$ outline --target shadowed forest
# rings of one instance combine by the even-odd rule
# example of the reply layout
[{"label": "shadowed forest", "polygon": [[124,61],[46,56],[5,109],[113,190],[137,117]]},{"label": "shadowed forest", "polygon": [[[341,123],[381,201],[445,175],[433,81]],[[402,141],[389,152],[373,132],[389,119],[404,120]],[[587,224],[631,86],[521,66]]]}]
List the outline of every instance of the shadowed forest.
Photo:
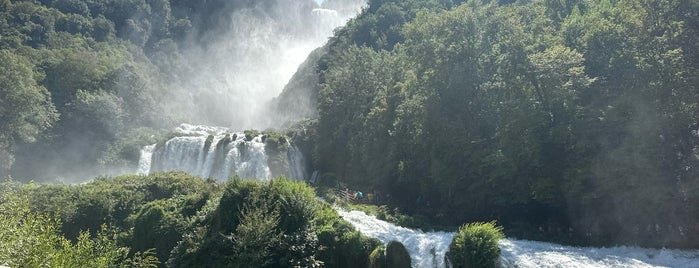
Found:
[{"label": "shadowed forest", "polygon": [[392,196],[392,203],[407,212],[450,223],[497,219],[507,230],[587,244],[629,244],[695,247],[699,231],[698,189],[699,125],[699,82],[697,46],[699,25],[697,1],[520,1],[512,3],[470,1],[462,4],[433,1],[373,1],[364,13],[339,32],[309,65],[315,68],[317,97],[318,119],[307,122],[313,137],[313,167],[326,173],[324,178],[365,189],[377,189]]}]

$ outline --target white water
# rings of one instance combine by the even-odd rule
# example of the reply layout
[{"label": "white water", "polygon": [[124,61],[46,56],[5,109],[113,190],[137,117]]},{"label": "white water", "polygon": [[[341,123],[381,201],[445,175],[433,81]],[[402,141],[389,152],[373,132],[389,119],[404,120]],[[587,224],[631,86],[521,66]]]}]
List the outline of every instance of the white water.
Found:
[{"label": "white water", "polygon": [[501,262],[504,267],[561,267],[584,268],[609,267],[627,268],[636,267],[699,267],[699,251],[693,250],[650,249],[634,247],[619,247],[603,248],[563,246],[551,243],[521,240],[502,239],[500,243],[501,253]]},{"label": "white water", "polygon": [[[269,165],[262,134],[248,139],[243,132],[235,132],[225,128],[182,124],[174,130],[174,137],[159,145],[152,145],[146,146],[142,149],[139,161],[138,174],[147,174],[162,171],[172,171],[177,170],[182,171],[205,178],[209,177],[219,180],[224,180],[235,175],[245,178],[268,179],[272,176]],[[289,169],[285,172],[288,178],[299,180],[308,180],[305,168],[305,160],[302,153],[292,144],[287,144],[289,149],[286,153]],[[208,145],[207,140],[211,141]]]},{"label": "white water", "polygon": [[153,151],[155,147],[155,145],[148,145],[141,149],[140,154],[140,156],[138,166],[137,174],[142,175],[147,175],[149,172],[151,167],[151,163]]},{"label": "white water", "polygon": [[393,240],[401,242],[406,248],[410,254],[413,267],[445,267],[444,257],[453,238],[456,233],[444,232],[423,232],[402,227],[383,221],[379,220],[360,211],[345,211],[341,209],[337,209],[340,216],[349,222],[363,234],[378,239],[385,244]]},{"label": "white water", "polygon": [[268,105],[273,98],[279,95],[286,84],[312,51],[325,44],[335,28],[343,25],[360,11],[353,7],[366,1],[360,0],[349,0],[333,1],[340,11],[308,5],[303,1],[282,1],[261,1],[253,7],[237,10],[227,20],[220,23],[221,31],[214,31],[204,36],[196,36],[195,41],[183,54],[187,61],[188,68],[182,70],[172,86],[172,96],[168,96],[164,103],[168,103],[167,108],[178,119],[199,124],[230,126],[239,129],[264,129],[277,126],[283,122],[274,122],[275,117],[270,116]]},{"label": "white water", "polygon": [[[244,178],[270,179],[271,173],[267,161],[267,157],[261,135],[248,140],[243,132],[235,132],[222,128],[182,124],[175,131],[176,136],[167,141],[161,146],[150,145],[156,148],[151,149],[151,160],[147,160],[148,153],[142,153],[139,163],[143,163],[143,167],[139,167],[139,172],[143,174],[161,171],[181,170],[202,177],[211,177],[219,180],[223,180],[233,175],[237,175]],[[148,151],[148,146],[141,151]],[[208,138],[211,142],[207,145]]]},{"label": "white water", "polygon": [[294,179],[303,181],[308,180],[305,164],[306,164],[305,159],[301,151],[292,144],[288,144],[288,148],[287,157],[289,164],[289,172],[290,177]]},{"label": "white water", "polygon": [[[623,247],[603,248],[563,246],[551,243],[509,239],[500,240],[501,255],[500,262],[503,267],[530,268],[561,268],[565,267],[580,268],[615,267],[621,268],[642,267],[699,267],[699,251],[692,250],[649,249],[634,247]],[[455,233],[441,232],[426,232],[404,228],[375,218],[359,211],[345,211],[338,208],[338,213],[365,235],[376,238],[385,243],[395,240],[403,243],[410,254],[413,267],[445,267],[444,256]]]}]

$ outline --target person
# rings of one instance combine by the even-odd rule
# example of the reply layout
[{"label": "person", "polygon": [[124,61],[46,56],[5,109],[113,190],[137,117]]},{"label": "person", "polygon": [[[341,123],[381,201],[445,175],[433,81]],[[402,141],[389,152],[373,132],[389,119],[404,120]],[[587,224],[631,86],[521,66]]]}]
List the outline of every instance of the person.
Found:
[{"label": "person", "polygon": [[360,190],[358,193],[358,198],[361,199],[363,198],[363,194]]}]

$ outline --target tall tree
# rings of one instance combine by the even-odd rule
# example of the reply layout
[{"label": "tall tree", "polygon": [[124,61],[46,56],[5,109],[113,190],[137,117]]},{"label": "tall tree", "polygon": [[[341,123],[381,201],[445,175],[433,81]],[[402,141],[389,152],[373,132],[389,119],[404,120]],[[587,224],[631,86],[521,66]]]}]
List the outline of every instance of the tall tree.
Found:
[{"label": "tall tree", "polygon": [[14,161],[13,152],[16,142],[34,142],[40,134],[51,126],[57,119],[57,113],[50,99],[49,92],[42,86],[38,85],[37,81],[40,75],[33,70],[33,66],[29,60],[8,50],[0,50],[0,177],[4,177]]}]

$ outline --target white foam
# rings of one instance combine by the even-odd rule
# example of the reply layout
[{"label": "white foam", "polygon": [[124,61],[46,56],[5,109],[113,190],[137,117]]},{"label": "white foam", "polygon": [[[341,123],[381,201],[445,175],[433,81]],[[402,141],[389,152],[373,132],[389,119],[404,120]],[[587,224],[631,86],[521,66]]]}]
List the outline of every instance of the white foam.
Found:
[{"label": "white foam", "polygon": [[[501,255],[500,262],[503,267],[530,268],[586,268],[609,267],[619,268],[652,267],[699,267],[699,250],[650,249],[634,247],[622,247],[602,248],[565,246],[551,243],[509,239],[500,240]],[[385,243],[395,240],[403,243],[410,254],[413,267],[445,267],[444,256],[455,234],[447,232],[423,232],[402,227],[380,220],[359,211],[345,211],[337,208],[339,214],[361,232],[370,237],[376,238]]]}]

